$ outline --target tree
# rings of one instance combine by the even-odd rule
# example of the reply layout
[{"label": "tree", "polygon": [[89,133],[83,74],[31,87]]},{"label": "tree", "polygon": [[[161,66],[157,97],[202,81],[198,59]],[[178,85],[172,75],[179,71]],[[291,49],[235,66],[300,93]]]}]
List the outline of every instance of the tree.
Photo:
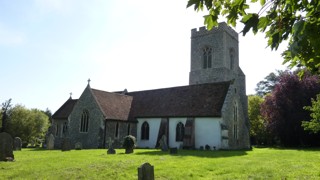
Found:
[{"label": "tree", "polygon": [[[264,33],[268,43],[268,46],[275,51],[284,40],[290,40],[287,49],[282,54],[284,58],[284,63],[289,63],[291,67],[305,67],[310,71],[316,73],[320,73],[320,30],[320,0],[259,0],[260,4],[259,12],[249,13],[249,6],[245,0],[188,0],[187,8],[193,6],[195,10],[202,11],[205,6],[209,14],[204,16],[204,23],[208,29],[218,25],[218,20],[222,15],[227,19],[227,23],[235,27],[238,19],[241,18],[241,22],[244,26],[242,32],[245,36],[251,29],[255,35],[259,31]],[[251,6],[258,3],[258,0],[251,0]]]},{"label": "tree", "polygon": [[48,127],[49,123],[47,115],[39,110],[35,109],[30,110],[21,105],[17,105],[11,109],[10,116],[10,120],[8,124],[8,132],[14,137],[20,137],[23,141],[28,142],[35,141],[44,137],[44,135]]},{"label": "tree", "polygon": [[251,143],[254,144],[258,145],[269,144],[268,139],[268,133],[266,129],[266,125],[265,121],[262,117],[261,115],[260,108],[261,105],[264,100],[262,97],[254,95],[250,95],[249,97],[248,95],[248,115],[250,123],[250,135]]},{"label": "tree", "polygon": [[264,101],[261,106],[262,114],[267,123],[267,129],[279,140],[282,145],[287,146],[315,145],[319,145],[320,141],[320,135],[313,135],[305,131],[301,126],[302,120],[310,120],[310,113],[302,107],[311,105],[311,98],[314,98],[320,91],[320,87],[319,80],[318,76],[312,76],[306,72],[306,75],[300,79],[296,73],[286,72],[280,76],[279,83],[275,87],[271,94],[266,96]]},{"label": "tree", "polygon": [[302,126],[305,130],[310,131],[314,133],[316,133],[320,132],[320,94],[318,94],[316,100],[314,99],[312,99],[312,106],[306,106],[305,109],[311,112],[310,114],[311,120],[309,121],[302,121]]},{"label": "tree", "polygon": [[275,86],[279,81],[279,77],[286,71],[278,70],[276,70],[276,73],[272,72],[261,81],[257,83],[257,87],[255,88],[255,92],[256,90],[258,96],[262,97],[270,93],[271,93]]},{"label": "tree", "polygon": [[1,128],[2,127],[0,132],[5,132],[7,131],[7,127],[8,113],[11,107],[11,99],[8,100],[3,103],[2,102],[1,115],[1,119],[2,121],[1,126],[2,124]]}]

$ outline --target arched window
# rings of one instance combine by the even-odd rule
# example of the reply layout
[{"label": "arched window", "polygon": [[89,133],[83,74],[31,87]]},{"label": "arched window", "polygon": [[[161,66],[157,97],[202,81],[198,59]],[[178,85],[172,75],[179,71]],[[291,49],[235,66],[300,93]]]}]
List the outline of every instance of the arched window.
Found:
[{"label": "arched window", "polygon": [[179,122],[176,127],[176,141],[183,141],[184,133],[184,126],[182,122]]},{"label": "arched window", "polygon": [[234,139],[237,140],[238,138],[238,109],[236,104],[235,102],[233,110],[234,124]]},{"label": "arched window", "polygon": [[212,48],[208,47],[204,47],[206,48],[203,48],[203,52],[202,56],[203,60],[203,67],[204,69],[211,68],[212,66]]},{"label": "arched window", "polygon": [[60,132],[59,125],[57,122],[56,127],[56,132],[55,133],[57,138],[59,135],[59,130]]},{"label": "arched window", "polygon": [[115,138],[118,138],[119,136],[119,123],[117,121],[115,129]]},{"label": "arched window", "polygon": [[141,140],[149,140],[149,125],[146,121],[142,124],[141,129]]},{"label": "arched window", "polygon": [[235,53],[233,48],[232,47],[229,51],[230,61],[230,68],[231,70],[234,69],[235,59]]},{"label": "arched window", "polygon": [[130,135],[131,131],[130,123],[128,123],[127,130],[127,135]]},{"label": "arched window", "polygon": [[65,135],[66,134],[68,130],[68,126],[67,122],[64,122],[63,127],[63,135]]},{"label": "arched window", "polygon": [[89,114],[87,110],[84,110],[81,117],[80,128],[80,132],[88,132],[89,118]]}]

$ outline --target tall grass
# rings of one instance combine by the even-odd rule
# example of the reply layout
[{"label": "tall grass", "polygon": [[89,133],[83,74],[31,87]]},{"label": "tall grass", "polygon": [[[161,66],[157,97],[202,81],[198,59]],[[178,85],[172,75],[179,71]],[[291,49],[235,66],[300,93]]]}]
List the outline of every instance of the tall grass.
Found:
[{"label": "tall grass", "polygon": [[272,149],[268,148],[258,149],[256,148],[251,151],[205,151],[179,150],[177,155],[171,155],[167,152],[162,152],[159,150],[154,150],[136,149],[133,154],[125,154],[123,149],[117,149],[117,154],[111,155],[107,154],[105,149],[91,150],[75,150],[63,152],[58,150],[50,150],[24,149],[21,151],[14,151],[15,162],[0,162],[0,179],[137,179],[137,168],[143,163],[148,162],[154,166],[155,174],[155,179],[320,179],[320,149],[303,149],[299,150],[291,149]]}]

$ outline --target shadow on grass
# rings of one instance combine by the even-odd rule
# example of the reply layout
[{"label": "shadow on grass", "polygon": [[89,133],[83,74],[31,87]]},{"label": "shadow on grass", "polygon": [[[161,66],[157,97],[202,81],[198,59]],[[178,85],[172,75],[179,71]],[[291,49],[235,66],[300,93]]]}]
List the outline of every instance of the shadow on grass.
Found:
[{"label": "shadow on grass", "polygon": [[219,158],[226,157],[243,156],[247,155],[247,152],[251,150],[219,150],[215,151],[197,150],[178,150],[178,153],[176,154],[170,154],[170,152],[168,151],[164,152],[160,150],[156,149],[155,150],[143,151],[135,151],[135,154],[138,155],[143,155],[158,156],[163,155],[182,156],[191,156],[207,158]]}]

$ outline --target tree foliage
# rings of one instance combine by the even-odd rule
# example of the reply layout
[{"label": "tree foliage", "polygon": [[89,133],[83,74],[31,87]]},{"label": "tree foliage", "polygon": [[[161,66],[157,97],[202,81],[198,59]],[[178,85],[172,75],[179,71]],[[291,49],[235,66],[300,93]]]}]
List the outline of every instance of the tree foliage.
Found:
[{"label": "tree foliage", "polygon": [[318,94],[316,99],[312,99],[312,106],[306,106],[305,109],[311,112],[310,114],[311,120],[309,121],[304,121],[302,122],[302,126],[305,130],[310,131],[314,133],[316,133],[320,132],[320,94]]},{"label": "tree foliage", "polygon": [[278,70],[274,73],[274,72],[271,73],[267,76],[261,81],[257,83],[257,88],[256,86],[255,90],[257,94],[257,95],[262,97],[270,93],[271,93],[275,86],[279,81],[279,77],[286,71]]},{"label": "tree foliage", "polygon": [[8,100],[3,103],[2,102],[1,115],[1,130],[0,132],[7,132],[7,123],[8,119],[9,111],[11,107],[11,99]]},{"label": "tree foliage", "polygon": [[283,53],[284,63],[289,63],[291,67],[305,67],[309,70],[316,73],[320,73],[320,30],[320,0],[251,0],[251,6],[260,2],[260,8],[258,12],[250,13],[249,6],[246,0],[188,0],[187,7],[193,6],[196,11],[208,10],[208,14],[204,18],[204,23],[208,29],[218,25],[218,19],[222,16],[227,19],[227,23],[235,27],[238,20],[244,25],[242,32],[244,35],[251,30],[255,34],[259,31],[264,33],[269,47],[276,50],[282,42],[289,39],[289,43],[287,48]]},{"label": "tree foliage", "polygon": [[279,83],[275,87],[271,94],[265,97],[265,101],[261,104],[262,115],[265,119],[267,123],[267,129],[276,137],[277,137],[281,144],[287,146],[315,145],[320,143],[320,135],[312,135],[304,130],[301,125],[302,120],[310,121],[310,113],[306,110],[302,108],[311,105],[311,98],[314,98],[320,92],[320,88],[319,79],[317,76],[305,75],[301,80],[296,73],[287,72],[280,76]]},{"label": "tree foliage", "polygon": [[35,141],[39,139],[43,138],[45,133],[48,128],[49,124],[48,116],[44,113],[41,111],[36,109],[32,109],[30,110],[21,105],[17,105],[10,110],[10,115],[8,123],[8,128],[7,132],[11,134],[14,137],[20,137],[23,141],[28,142]]},{"label": "tree foliage", "polygon": [[268,133],[266,129],[266,125],[265,121],[262,117],[261,115],[260,108],[261,105],[264,100],[262,97],[254,95],[250,95],[249,97],[248,95],[248,115],[250,123],[250,135],[251,143],[257,145],[264,145],[268,144]]}]

